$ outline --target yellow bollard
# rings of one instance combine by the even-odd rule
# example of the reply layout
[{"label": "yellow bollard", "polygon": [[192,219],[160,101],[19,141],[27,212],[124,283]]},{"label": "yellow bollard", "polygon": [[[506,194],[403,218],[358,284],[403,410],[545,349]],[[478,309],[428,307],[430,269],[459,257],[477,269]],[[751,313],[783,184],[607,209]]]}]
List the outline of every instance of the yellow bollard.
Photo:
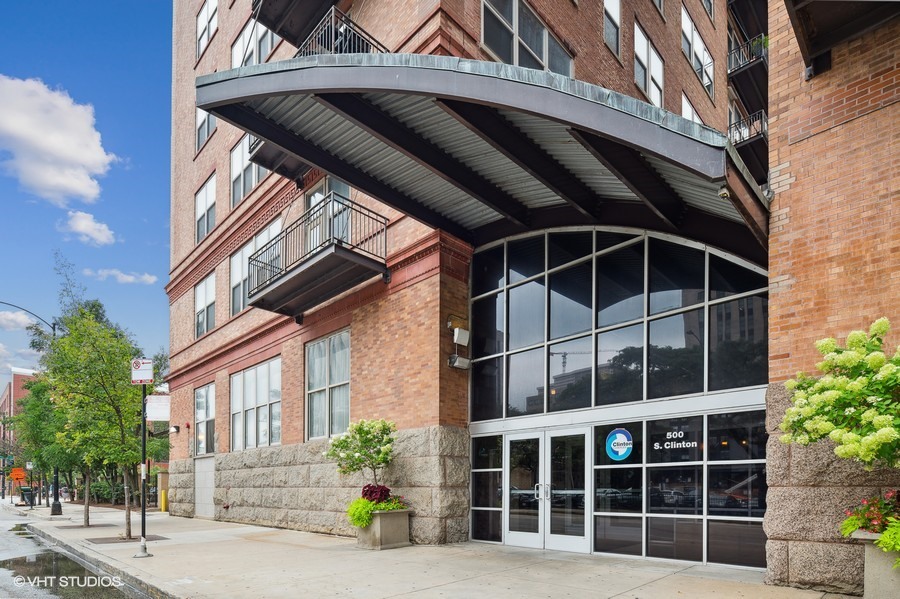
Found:
[{"label": "yellow bollard", "polygon": [[159,507],[161,512],[167,512],[167,490],[164,489],[159,491]]}]

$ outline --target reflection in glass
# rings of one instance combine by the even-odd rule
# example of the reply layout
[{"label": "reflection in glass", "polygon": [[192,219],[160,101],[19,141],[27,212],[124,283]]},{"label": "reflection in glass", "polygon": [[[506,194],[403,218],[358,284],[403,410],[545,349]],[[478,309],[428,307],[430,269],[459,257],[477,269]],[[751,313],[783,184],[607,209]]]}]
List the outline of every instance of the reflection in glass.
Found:
[{"label": "reflection in glass", "polygon": [[596,249],[598,252],[635,238],[635,235],[598,231],[596,233],[597,247]]},{"label": "reflection in glass", "polygon": [[544,413],[544,367],[543,363],[544,355],[543,347],[509,356],[508,381],[507,417],[541,413]]},{"label": "reflection in glass", "polygon": [[589,261],[555,273],[550,276],[550,338],[554,339],[589,330],[592,324],[592,303],[591,280],[592,265]]},{"label": "reflection in glass", "polygon": [[492,290],[499,289],[504,283],[504,262],[503,245],[473,255],[472,264],[472,295],[477,296]]},{"label": "reflection in glass", "polygon": [[[595,465],[627,465],[632,464],[641,465],[643,455],[643,427],[642,422],[629,422],[595,426]],[[617,435],[622,435],[626,439],[630,436],[632,440],[631,452],[622,451],[620,446],[616,447],[611,446],[613,442],[623,440],[615,437],[610,438],[610,434],[618,428]]]},{"label": "reflection in glass", "polygon": [[708,515],[742,517],[761,517],[765,516],[767,489],[765,470],[765,464],[745,464],[739,465],[709,466],[708,499]]},{"label": "reflection in glass", "polygon": [[502,511],[498,510],[494,510],[472,509],[473,526],[472,531],[472,538],[478,540],[498,542],[502,541],[501,529],[502,525]]},{"label": "reflection in glass", "polygon": [[683,514],[702,515],[703,491],[702,466],[692,466],[648,468],[647,475],[647,504],[649,513]]},{"label": "reflection in glass", "polygon": [[544,249],[544,235],[508,242],[508,251],[509,284],[512,284],[538,274],[545,270]]},{"label": "reflection in glass", "polygon": [[540,481],[539,455],[540,443],[538,438],[514,440],[509,441],[509,530],[517,532],[528,532],[535,533],[539,531],[539,513],[540,501],[536,496],[535,487]]},{"label": "reflection in glass", "polygon": [[596,282],[598,307],[597,324],[602,327],[632,320],[642,317],[644,313],[643,303],[644,283],[644,244],[637,243],[608,254],[599,256],[596,261]]},{"label": "reflection in glass", "polygon": [[503,378],[503,358],[499,357],[472,364],[472,378],[473,382],[472,391],[471,419],[473,422],[498,418],[502,418],[503,412],[502,382]]},{"label": "reflection in glass", "polygon": [[708,457],[709,461],[732,460],[766,459],[766,444],[768,437],[765,428],[765,411],[755,411],[708,415]]},{"label": "reflection in glass", "polygon": [[590,407],[591,403],[592,359],[591,336],[550,346],[548,359],[549,363],[549,393],[548,397],[549,411],[556,411]]},{"label": "reflection in glass", "polygon": [[476,437],[472,439],[472,469],[490,469],[494,468],[498,469],[502,468],[502,435],[495,435],[484,437]]},{"label": "reflection in glass", "polygon": [[768,302],[766,296],[752,296],[711,306],[709,341],[710,345],[709,366],[709,390],[716,390],[766,384],[768,377],[768,352],[767,335]]},{"label": "reflection in glass", "polygon": [[595,488],[594,511],[601,512],[626,512],[641,513],[643,508],[642,477],[642,470],[639,466],[634,468],[607,468],[595,470]]},{"label": "reflection in glass", "polygon": [[543,280],[539,279],[524,284],[509,290],[509,351],[544,341],[545,293],[545,288]]},{"label": "reflection in glass", "polygon": [[648,463],[655,463],[701,461],[703,454],[703,419],[701,415],[696,417],[672,418],[648,422]]},{"label": "reflection in glass", "polygon": [[745,292],[766,288],[768,284],[767,277],[759,274],[710,253],[709,280],[710,289],[709,293],[710,299],[718,299]]},{"label": "reflection in glass", "polygon": [[704,327],[703,310],[699,309],[653,321],[649,325],[648,370],[648,399],[681,395],[702,392],[704,385],[703,375],[704,365],[703,336]]},{"label": "reflection in glass", "polygon": [[472,507],[502,507],[502,471],[494,471],[490,472],[472,472]]},{"label": "reflection in glass", "polygon": [[585,533],[585,492],[586,488],[585,473],[585,434],[550,437],[550,461],[549,465],[550,493],[549,509],[551,510],[550,530],[552,534],[583,537]]},{"label": "reflection in glass", "polygon": [[699,303],[704,300],[705,260],[703,251],[652,238],[649,241],[649,301],[650,315]]},{"label": "reflection in glass", "polygon": [[595,516],[595,542],[594,547],[595,551],[638,556],[642,555],[642,519],[638,517],[604,516]]},{"label": "reflection in glass", "polygon": [[592,252],[592,241],[590,232],[577,232],[573,233],[549,233],[549,267],[554,268],[586,256]]},{"label": "reflection in glass", "polygon": [[702,520],[698,519],[674,518],[647,518],[647,556],[651,557],[695,561],[701,561],[703,540]]},{"label": "reflection in glass", "polygon": [[628,327],[598,334],[597,367],[597,405],[604,405],[641,400],[643,396],[643,349],[644,345],[643,334],[644,328],[642,324]]},{"label": "reflection in glass", "polygon": [[503,293],[483,298],[472,303],[472,355],[477,358],[497,354],[503,351],[504,316]]},{"label": "reflection in glass", "polygon": [[765,545],[767,539],[761,522],[733,522],[714,520],[708,520],[708,553],[710,562],[734,565],[762,568],[766,567]]}]

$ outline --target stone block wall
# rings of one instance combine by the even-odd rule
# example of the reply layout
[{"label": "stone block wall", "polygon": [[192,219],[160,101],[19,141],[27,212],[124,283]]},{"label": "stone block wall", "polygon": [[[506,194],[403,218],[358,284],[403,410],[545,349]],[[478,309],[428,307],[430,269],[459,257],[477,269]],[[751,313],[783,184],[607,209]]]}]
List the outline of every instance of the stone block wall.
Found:
[{"label": "stone block wall", "polygon": [[[359,496],[361,487],[370,481],[361,474],[347,476],[339,474],[335,464],[322,455],[327,447],[327,441],[313,441],[308,443],[254,449],[216,455],[215,519],[219,520],[355,537],[356,531],[346,520],[346,508],[351,501]],[[433,426],[399,431],[395,447],[395,461],[385,473],[385,482],[394,494],[403,496],[413,509],[410,522],[412,542],[419,544],[438,544],[467,541],[469,536],[469,437],[466,429],[449,426]],[[170,514],[180,516],[193,517],[193,464],[190,459],[170,463]]]}]

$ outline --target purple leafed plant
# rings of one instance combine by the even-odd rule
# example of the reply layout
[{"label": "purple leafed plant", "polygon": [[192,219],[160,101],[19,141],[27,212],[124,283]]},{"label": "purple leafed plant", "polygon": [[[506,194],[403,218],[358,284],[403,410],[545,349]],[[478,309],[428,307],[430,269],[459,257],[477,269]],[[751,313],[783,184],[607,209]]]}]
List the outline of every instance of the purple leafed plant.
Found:
[{"label": "purple leafed plant", "polygon": [[380,503],[387,500],[390,496],[390,489],[383,485],[366,484],[362,489],[362,497],[368,500],[376,503]]}]

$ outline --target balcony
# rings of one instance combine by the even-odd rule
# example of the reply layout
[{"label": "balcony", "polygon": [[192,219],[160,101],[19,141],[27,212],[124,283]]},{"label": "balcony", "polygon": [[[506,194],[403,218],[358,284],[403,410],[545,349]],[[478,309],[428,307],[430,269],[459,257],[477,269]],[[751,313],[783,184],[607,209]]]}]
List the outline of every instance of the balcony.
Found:
[{"label": "balcony", "polygon": [[740,26],[742,31],[749,37],[754,37],[760,34],[764,34],[768,32],[768,8],[766,0],[728,0],[728,8],[729,12]]},{"label": "balcony", "polygon": [[729,126],[728,135],[729,139],[736,149],[757,183],[762,184],[766,183],[768,175],[768,145],[767,116],[764,111],[760,111]]},{"label": "balcony", "polygon": [[388,281],[389,273],[386,264],[386,218],[332,191],[275,238],[249,258],[249,304],[254,307],[287,315],[301,322],[303,312],[332,298],[378,274]]},{"label": "balcony", "polygon": [[728,59],[728,71],[729,83],[734,89],[750,112],[766,110],[768,102],[768,64],[767,60],[768,46],[768,36],[760,35],[729,51]]},{"label": "balcony", "polygon": [[346,54],[387,53],[388,49],[337,8],[332,7],[314,29],[299,48],[295,57],[302,57],[326,54]]},{"label": "balcony", "polygon": [[251,135],[251,140],[249,148],[249,157],[250,161],[290,180],[298,182],[302,180],[311,167],[291,154],[284,152],[281,148]]}]

